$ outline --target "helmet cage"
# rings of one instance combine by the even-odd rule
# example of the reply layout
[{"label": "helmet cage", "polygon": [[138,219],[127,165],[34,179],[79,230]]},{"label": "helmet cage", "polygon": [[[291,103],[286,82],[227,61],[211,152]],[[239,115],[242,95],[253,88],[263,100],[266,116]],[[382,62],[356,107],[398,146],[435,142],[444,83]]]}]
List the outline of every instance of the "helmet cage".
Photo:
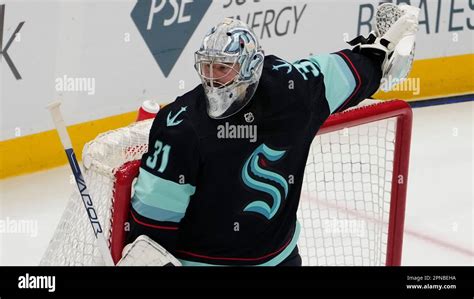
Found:
[{"label": "helmet cage", "polygon": [[195,53],[195,62],[194,66],[204,85],[214,88],[221,88],[229,85],[236,81],[240,81],[240,69],[238,60],[238,56],[234,56],[220,55],[212,56],[207,53],[202,55],[199,51]]},{"label": "helmet cage", "polygon": [[212,28],[205,37],[199,50],[195,52],[195,61],[194,66],[201,80],[206,97],[207,111],[210,117],[216,119],[220,119],[228,117],[238,112],[249,103],[257,89],[263,67],[264,55],[252,30],[246,25],[240,21],[227,18],[217,26]]}]

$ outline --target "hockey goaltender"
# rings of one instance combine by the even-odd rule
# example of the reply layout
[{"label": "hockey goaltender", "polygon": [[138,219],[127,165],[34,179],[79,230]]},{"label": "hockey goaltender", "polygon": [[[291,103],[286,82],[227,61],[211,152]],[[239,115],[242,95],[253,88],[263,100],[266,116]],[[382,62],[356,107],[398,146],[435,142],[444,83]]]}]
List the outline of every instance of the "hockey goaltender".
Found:
[{"label": "hockey goaltender", "polygon": [[[296,215],[308,152],[315,133],[330,115],[356,105],[376,92],[383,78],[403,79],[407,76],[412,66],[416,33],[418,29],[418,8],[403,4],[399,6],[385,3],[378,7],[376,28],[367,38],[360,36],[349,43],[354,49],[345,49],[335,53],[315,55],[292,63],[272,55],[265,55],[255,35],[247,25],[238,20],[226,18],[208,32],[195,56],[195,67],[202,83],[159,111],[150,131],[148,152],[143,155],[139,174],[131,204],[130,225],[127,243],[120,265],[172,265],[195,266],[219,265],[242,266],[302,266],[297,244],[300,228]],[[244,138],[218,138],[218,127],[252,125],[259,129],[256,143]]]}]

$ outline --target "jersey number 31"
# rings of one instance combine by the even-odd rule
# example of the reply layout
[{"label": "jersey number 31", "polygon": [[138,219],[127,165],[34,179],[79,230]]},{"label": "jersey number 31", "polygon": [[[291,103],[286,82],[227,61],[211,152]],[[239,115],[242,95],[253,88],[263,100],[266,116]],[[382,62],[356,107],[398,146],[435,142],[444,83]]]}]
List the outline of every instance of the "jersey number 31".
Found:
[{"label": "jersey number 31", "polygon": [[164,144],[160,141],[158,139],[155,143],[155,150],[153,154],[154,155],[149,156],[146,162],[146,164],[149,168],[154,169],[156,168],[160,153],[161,154],[162,153],[161,157],[161,161],[159,169],[157,171],[161,173],[163,173],[166,168],[168,163],[169,155],[171,148],[171,146],[167,145],[162,145]]}]

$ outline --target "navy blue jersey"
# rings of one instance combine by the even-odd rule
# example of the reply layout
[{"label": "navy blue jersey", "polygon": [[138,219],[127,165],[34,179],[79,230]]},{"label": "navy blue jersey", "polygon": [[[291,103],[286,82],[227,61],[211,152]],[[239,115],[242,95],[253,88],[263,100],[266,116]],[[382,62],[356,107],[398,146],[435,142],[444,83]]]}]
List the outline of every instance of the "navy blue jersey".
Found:
[{"label": "navy blue jersey", "polygon": [[299,228],[296,216],[306,162],[311,143],[317,131],[330,114],[357,104],[374,93],[380,84],[381,75],[380,64],[360,54],[347,50],[335,53],[315,56],[291,63],[274,56],[266,56],[262,75],[257,91],[247,106],[232,116],[220,120],[212,119],[207,115],[204,90],[201,85],[180,97],[157,113],[150,132],[148,152],[143,156],[133,198],[130,219],[131,229],[128,235],[129,243],[142,233],[150,236],[177,257],[185,265],[278,265],[295,250],[298,238]]}]

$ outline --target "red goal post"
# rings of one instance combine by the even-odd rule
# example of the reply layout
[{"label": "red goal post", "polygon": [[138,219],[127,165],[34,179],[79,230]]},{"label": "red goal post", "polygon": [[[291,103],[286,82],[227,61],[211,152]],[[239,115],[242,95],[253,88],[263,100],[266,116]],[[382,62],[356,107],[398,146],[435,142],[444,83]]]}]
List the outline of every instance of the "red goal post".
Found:
[{"label": "red goal post", "polygon": [[412,110],[409,104],[402,100],[394,100],[372,105],[358,108],[331,115],[317,133],[318,135],[332,132],[357,125],[365,124],[371,122],[395,117],[397,119],[396,128],[396,134],[392,182],[397,182],[392,184],[391,194],[389,228],[386,262],[386,265],[391,265],[396,266],[401,264],[405,214],[410,151],[412,126]]}]

